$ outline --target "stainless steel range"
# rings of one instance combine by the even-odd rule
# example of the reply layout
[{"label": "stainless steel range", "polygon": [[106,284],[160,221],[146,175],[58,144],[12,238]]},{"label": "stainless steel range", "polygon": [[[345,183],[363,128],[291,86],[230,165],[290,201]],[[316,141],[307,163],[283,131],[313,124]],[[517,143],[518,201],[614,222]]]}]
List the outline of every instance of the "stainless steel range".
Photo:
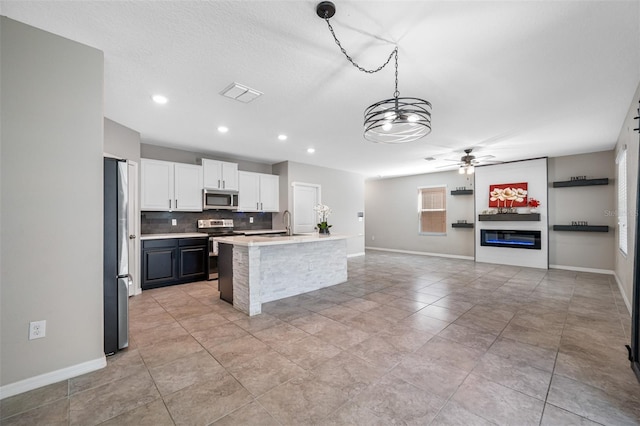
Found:
[{"label": "stainless steel range", "polygon": [[233,231],[234,224],[232,219],[207,219],[203,220],[198,220],[197,227],[202,232],[207,232],[209,236],[209,280],[218,280],[218,246],[217,242],[213,241],[213,238],[224,236],[231,236],[235,235]]}]

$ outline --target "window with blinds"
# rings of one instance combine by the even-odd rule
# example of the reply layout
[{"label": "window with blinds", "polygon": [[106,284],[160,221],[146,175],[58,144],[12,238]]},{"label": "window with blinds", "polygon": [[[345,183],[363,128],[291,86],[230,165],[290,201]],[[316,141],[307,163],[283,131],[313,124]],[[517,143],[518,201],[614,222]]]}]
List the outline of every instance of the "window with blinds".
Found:
[{"label": "window with blinds", "polygon": [[446,234],[446,186],[439,187],[430,187],[418,188],[419,224],[419,233],[424,234]]},{"label": "window with blinds", "polygon": [[628,247],[627,220],[627,187],[626,183],[627,177],[627,152],[625,147],[619,153],[617,160],[617,180],[618,198],[617,206],[618,228],[618,235],[619,249],[625,254],[627,254]]}]

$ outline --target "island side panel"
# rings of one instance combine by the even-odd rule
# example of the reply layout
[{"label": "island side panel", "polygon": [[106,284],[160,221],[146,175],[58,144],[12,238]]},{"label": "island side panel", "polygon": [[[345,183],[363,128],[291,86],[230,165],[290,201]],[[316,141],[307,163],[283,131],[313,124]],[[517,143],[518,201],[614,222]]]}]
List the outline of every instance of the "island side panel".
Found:
[{"label": "island side panel", "polygon": [[233,250],[233,306],[237,309],[251,316],[260,314],[262,302],[260,299],[261,288],[260,277],[260,248],[234,245]]},{"label": "island side panel", "polygon": [[260,247],[260,274],[262,303],[276,300],[312,291],[347,281],[347,243],[345,239],[339,240],[317,241],[296,244],[270,245]]}]

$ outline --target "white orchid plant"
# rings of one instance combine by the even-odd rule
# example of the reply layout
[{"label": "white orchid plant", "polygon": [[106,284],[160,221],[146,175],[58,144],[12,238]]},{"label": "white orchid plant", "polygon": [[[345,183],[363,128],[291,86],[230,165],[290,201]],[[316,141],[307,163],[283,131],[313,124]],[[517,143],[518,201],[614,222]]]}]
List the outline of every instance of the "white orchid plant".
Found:
[{"label": "white orchid plant", "polygon": [[314,211],[316,212],[318,219],[319,223],[317,225],[318,229],[327,231],[333,225],[328,225],[327,220],[332,212],[331,208],[328,206],[323,204],[319,204],[314,207]]}]

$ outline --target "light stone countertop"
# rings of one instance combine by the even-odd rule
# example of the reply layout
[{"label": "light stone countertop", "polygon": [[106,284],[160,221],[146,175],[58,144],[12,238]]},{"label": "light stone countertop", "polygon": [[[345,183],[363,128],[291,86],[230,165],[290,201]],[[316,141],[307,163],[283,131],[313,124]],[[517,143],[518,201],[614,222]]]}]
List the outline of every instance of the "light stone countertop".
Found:
[{"label": "light stone countertop", "polygon": [[193,238],[208,237],[208,233],[200,233],[196,232],[194,233],[176,233],[154,234],[143,234],[140,236],[140,240],[151,240],[161,239],[184,238]]},{"label": "light stone countertop", "polygon": [[217,242],[242,246],[267,246],[289,244],[293,244],[319,242],[347,239],[348,235],[333,234],[326,236],[327,235],[311,234],[302,234],[290,236],[244,236],[222,237],[218,237],[213,240]]}]

